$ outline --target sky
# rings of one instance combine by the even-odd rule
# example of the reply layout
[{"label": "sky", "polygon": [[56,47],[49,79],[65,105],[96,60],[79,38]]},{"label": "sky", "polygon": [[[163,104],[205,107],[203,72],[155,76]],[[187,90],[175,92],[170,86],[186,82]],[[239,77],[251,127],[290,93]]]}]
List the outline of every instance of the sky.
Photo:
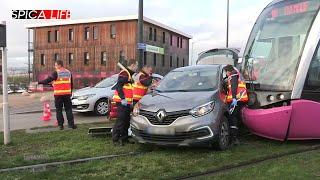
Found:
[{"label": "sky", "polygon": [[[144,0],[144,16],[155,20],[194,36],[190,43],[191,45],[193,41],[193,50],[190,44],[190,51],[193,51],[193,55],[192,59],[195,60],[198,53],[210,49],[220,47],[225,47],[226,41],[226,14],[227,0]],[[71,19],[76,19],[117,16],[135,15],[138,11],[138,0],[40,0],[0,0],[0,21],[6,21],[7,25],[8,66],[9,67],[18,67],[27,66],[27,32],[25,25],[39,22],[39,20],[17,20],[11,18],[11,10],[36,9],[67,9],[71,11]],[[262,10],[272,0],[230,0],[230,20],[229,47],[245,48],[244,47],[252,27],[256,19]],[[40,20],[42,22],[51,20]]]}]

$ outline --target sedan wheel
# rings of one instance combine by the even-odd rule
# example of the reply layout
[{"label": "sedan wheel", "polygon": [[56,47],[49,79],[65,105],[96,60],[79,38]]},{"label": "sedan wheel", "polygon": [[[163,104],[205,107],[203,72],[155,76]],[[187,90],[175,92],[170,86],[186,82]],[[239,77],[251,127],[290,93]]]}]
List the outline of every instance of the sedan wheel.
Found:
[{"label": "sedan wheel", "polygon": [[96,103],[95,108],[95,112],[97,115],[101,115],[103,116],[108,114],[109,109],[109,105],[107,100],[100,100]]}]

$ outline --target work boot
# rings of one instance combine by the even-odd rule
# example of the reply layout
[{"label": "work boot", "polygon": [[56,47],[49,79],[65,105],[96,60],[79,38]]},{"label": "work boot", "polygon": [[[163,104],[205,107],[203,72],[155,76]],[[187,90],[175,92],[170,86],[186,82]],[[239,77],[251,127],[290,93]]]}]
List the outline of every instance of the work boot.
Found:
[{"label": "work boot", "polygon": [[62,124],[60,127],[59,125],[59,130],[63,130],[64,128],[64,126]]},{"label": "work boot", "polygon": [[73,129],[77,129],[77,126],[75,125],[70,125],[72,126],[69,125],[68,127]]}]

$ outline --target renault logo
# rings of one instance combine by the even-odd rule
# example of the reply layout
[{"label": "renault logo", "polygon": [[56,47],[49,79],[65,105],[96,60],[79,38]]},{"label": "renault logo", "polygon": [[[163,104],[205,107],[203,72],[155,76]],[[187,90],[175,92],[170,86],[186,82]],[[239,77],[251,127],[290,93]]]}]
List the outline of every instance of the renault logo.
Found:
[{"label": "renault logo", "polygon": [[166,116],[166,112],[164,110],[160,110],[156,115],[159,122],[163,122],[163,121]]}]

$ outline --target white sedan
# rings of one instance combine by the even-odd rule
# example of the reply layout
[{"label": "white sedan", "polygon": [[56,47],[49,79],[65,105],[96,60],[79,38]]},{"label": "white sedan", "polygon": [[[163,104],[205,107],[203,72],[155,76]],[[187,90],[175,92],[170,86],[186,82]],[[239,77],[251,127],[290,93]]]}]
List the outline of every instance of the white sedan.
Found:
[{"label": "white sedan", "polygon": [[[114,93],[115,92],[111,89],[115,84],[118,78],[118,74],[116,74],[103,80],[97,84],[93,87],[88,87],[75,91],[72,96],[72,103],[73,111],[78,112],[93,112],[97,114],[98,115],[107,115],[109,111],[109,103]],[[157,81],[162,80],[163,76],[156,74],[152,74],[153,78]]]}]

